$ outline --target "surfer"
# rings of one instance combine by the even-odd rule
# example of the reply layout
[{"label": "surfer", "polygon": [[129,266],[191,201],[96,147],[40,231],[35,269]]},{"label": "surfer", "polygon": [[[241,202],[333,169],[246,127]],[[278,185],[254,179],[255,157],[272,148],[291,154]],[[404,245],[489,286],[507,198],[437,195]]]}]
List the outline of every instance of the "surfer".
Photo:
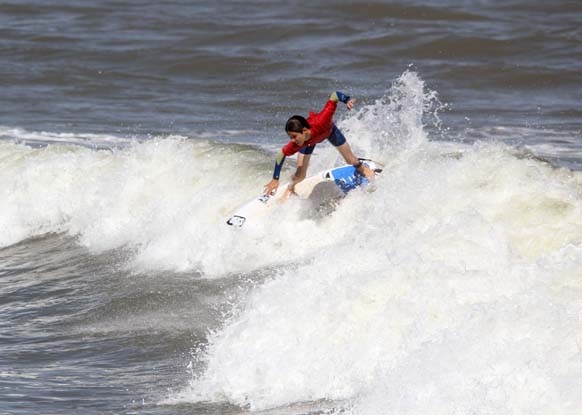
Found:
[{"label": "surfer", "polygon": [[337,107],[338,100],[344,103],[349,111],[354,107],[355,100],[340,92],[333,92],[320,113],[310,113],[307,119],[298,115],[293,116],[286,122],[285,130],[290,140],[279,152],[276,158],[273,176],[271,181],[264,188],[266,195],[274,194],[279,185],[279,177],[285,158],[299,152],[297,159],[297,168],[286,191],[293,194],[295,185],[305,179],[310,158],[316,144],[328,139],[337,149],[348,164],[352,164],[363,175],[371,181],[374,176],[374,172],[355,156],[342,133],[333,122],[333,116]]}]

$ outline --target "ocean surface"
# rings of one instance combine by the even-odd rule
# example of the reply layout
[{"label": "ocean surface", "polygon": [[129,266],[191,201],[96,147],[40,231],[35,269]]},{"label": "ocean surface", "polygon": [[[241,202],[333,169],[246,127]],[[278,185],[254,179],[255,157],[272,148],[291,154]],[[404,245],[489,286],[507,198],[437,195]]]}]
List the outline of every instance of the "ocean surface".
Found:
[{"label": "ocean surface", "polygon": [[[12,0],[0,2],[0,414],[186,414],[579,415],[582,411],[582,3],[578,1],[268,1]],[[352,112],[339,105],[335,118],[356,154],[385,164],[371,191],[354,190],[331,209],[317,210],[305,200],[292,199],[251,230],[229,228],[224,222],[236,207],[259,194],[271,177],[275,154],[287,139],[282,127],[289,116],[319,110],[335,89],[358,99]],[[311,159],[311,173],[341,164],[341,157],[329,143],[321,143]],[[282,176],[287,181],[294,169],[295,157],[288,158]]]}]

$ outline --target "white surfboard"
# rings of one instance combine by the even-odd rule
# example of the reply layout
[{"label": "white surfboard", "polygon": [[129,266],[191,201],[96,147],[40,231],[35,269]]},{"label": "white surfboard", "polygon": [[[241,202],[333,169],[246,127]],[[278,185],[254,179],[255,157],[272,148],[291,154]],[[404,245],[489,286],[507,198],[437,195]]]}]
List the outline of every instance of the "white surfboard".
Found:
[{"label": "white surfboard", "polygon": [[[334,188],[338,194],[345,194],[359,186],[368,184],[370,182],[351,165],[345,165],[320,172],[303,180],[295,186],[295,192],[300,199],[308,199],[320,183],[330,182],[335,184]],[[246,223],[257,221],[271,210],[277,203],[281,202],[285,195],[288,184],[279,187],[274,195],[268,195],[264,194],[251,200],[237,208],[232,215],[226,222],[230,226],[241,228]],[[371,169],[377,174],[381,173],[383,168],[383,164],[366,159],[361,159],[365,165]]]}]

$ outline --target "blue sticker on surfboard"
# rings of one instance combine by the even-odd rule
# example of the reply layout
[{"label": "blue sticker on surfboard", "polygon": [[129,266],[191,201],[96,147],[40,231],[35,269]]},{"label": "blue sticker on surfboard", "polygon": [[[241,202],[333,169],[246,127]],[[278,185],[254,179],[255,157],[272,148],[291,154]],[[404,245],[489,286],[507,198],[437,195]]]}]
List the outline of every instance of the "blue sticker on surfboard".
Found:
[{"label": "blue sticker on surfboard", "polygon": [[[295,186],[295,191],[296,195],[303,199],[307,199],[311,194],[318,184],[325,182],[332,182],[345,194],[358,187],[369,184],[368,179],[363,175],[352,165],[345,165],[320,172],[303,180]],[[250,222],[257,221],[263,216],[275,205],[277,201],[281,201],[287,196],[285,191],[289,185],[280,186],[274,195],[267,195],[263,194],[238,207],[226,222],[229,225],[238,228],[242,227]],[[365,159],[361,159],[365,165],[374,171],[376,175],[382,173],[383,165],[377,162]]]},{"label": "blue sticker on surfboard", "polygon": [[348,193],[349,191],[354,189],[359,186],[369,183],[368,179],[364,176],[357,172],[356,168],[350,165],[345,166],[341,167],[331,170],[330,172],[333,177],[335,183],[344,193]]}]

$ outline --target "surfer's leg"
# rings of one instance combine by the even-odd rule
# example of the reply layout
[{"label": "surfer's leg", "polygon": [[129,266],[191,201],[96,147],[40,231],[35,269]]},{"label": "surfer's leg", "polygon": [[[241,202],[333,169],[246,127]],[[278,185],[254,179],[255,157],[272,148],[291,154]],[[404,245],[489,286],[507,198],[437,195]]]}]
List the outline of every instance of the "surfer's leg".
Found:
[{"label": "surfer's leg", "polygon": [[370,180],[373,180],[375,175],[373,171],[365,165],[360,163],[358,157],[354,155],[353,151],[347,142],[346,142],[338,146],[335,147],[340,153],[346,162],[346,163],[357,167],[358,171],[364,175],[364,176]]},{"label": "surfer's leg", "polygon": [[351,164],[354,165],[358,164],[359,160],[354,154],[351,148],[347,142],[335,148],[340,152],[340,153],[346,162],[347,164]]},{"label": "surfer's leg", "polygon": [[359,161],[352,151],[345,137],[341,131],[334,125],[330,136],[328,139],[331,144],[335,146],[342,156],[348,165],[349,164],[356,165]]}]

